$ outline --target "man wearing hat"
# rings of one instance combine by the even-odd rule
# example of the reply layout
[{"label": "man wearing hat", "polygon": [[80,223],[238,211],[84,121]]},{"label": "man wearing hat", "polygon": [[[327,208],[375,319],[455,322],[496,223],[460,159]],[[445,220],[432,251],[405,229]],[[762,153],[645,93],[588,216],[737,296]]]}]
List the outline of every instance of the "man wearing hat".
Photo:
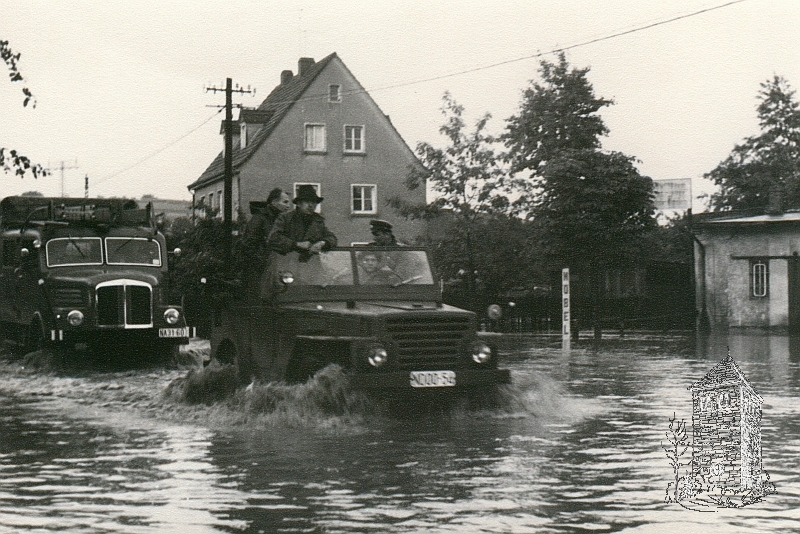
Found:
[{"label": "man wearing hat", "polygon": [[383,246],[396,246],[398,244],[392,231],[392,225],[388,222],[384,220],[371,220],[370,223],[372,236],[373,234],[374,241],[369,243],[370,245]]},{"label": "man wearing hat", "polygon": [[324,217],[315,212],[316,205],[324,200],[317,195],[313,185],[302,185],[298,187],[296,199],[292,200],[296,206],[296,210],[280,215],[277,219],[268,238],[270,248],[282,254],[295,251],[307,254],[317,254],[321,251],[326,251],[336,246],[337,238],[325,225]]}]

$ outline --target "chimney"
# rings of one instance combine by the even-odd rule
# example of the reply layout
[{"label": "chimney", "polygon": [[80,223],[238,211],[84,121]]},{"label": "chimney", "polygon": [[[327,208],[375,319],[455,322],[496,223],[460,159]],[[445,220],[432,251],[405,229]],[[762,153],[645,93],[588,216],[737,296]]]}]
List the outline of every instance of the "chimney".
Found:
[{"label": "chimney", "polygon": [[783,186],[776,184],[769,188],[768,206],[765,210],[767,215],[779,215],[783,213]]},{"label": "chimney", "polygon": [[315,63],[314,59],[305,57],[306,58],[300,58],[298,62],[298,76],[303,76],[307,74],[310,69]]},{"label": "chimney", "polygon": [[293,76],[293,74],[291,70],[283,70],[281,73],[280,82],[282,86],[292,80]]}]

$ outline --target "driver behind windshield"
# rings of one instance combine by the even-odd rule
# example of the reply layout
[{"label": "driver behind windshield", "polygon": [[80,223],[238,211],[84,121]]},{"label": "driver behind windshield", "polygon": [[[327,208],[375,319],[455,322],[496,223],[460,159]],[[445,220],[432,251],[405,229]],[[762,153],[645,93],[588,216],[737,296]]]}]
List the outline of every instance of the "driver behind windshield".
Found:
[{"label": "driver behind windshield", "polygon": [[366,285],[388,285],[400,283],[402,280],[388,265],[384,264],[382,255],[371,251],[359,252],[357,257],[359,268],[359,283]]}]

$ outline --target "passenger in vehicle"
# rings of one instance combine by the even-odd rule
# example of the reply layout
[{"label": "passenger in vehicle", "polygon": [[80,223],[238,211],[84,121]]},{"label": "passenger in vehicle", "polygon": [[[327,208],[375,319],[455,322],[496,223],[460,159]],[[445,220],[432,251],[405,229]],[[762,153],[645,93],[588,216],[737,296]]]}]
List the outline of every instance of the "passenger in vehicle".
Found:
[{"label": "passenger in vehicle", "polygon": [[359,268],[359,283],[363,285],[391,285],[402,281],[401,277],[396,274],[392,269],[383,263],[382,255],[371,251],[359,252],[357,257]]},{"label": "passenger in vehicle", "polygon": [[268,242],[271,249],[283,254],[295,251],[301,253],[300,260],[307,261],[312,255],[329,250],[337,245],[337,238],[326,226],[323,217],[315,212],[315,208],[324,198],[317,196],[314,186],[308,185],[302,185],[298,187],[297,196],[293,201],[297,208],[293,211],[281,214],[277,219],[269,236]]},{"label": "passenger in vehicle", "polygon": [[392,231],[393,226],[388,222],[384,220],[371,220],[370,223],[372,236],[374,240],[368,244],[370,245],[383,246],[394,246],[399,245]]},{"label": "passenger in vehicle", "polygon": [[245,289],[258,286],[268,255],[268,237],[277,218],[283,213],[291,211],[292,203],[289,195],[280,188],[275,188],[269,194],[266,201],[250,201],[250,211],[253,217],[247,222],[242,241],[243,281]]}]

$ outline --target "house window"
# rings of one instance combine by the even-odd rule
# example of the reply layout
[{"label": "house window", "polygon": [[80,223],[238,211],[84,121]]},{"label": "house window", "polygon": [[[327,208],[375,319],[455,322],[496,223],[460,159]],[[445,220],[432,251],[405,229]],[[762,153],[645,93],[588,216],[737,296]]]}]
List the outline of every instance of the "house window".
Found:
[{"label": "house window", "polygon": [[329,87],[329,102],[333,102],[336,103],[341,102],[341,86],[337,84],[330,84]]},{"label": "house window", "polygon": [[769,277],[768,260],[751,260],[750,265],[750,277],[751,297],[759,298],[768,296],[769,286]]},{"label": "house window", "polygon": [[351,186],[352,206],[352,214],[377,214],[377,194],[375,185],[365,184],[354,184]]},{"label": "house window", "polygon": [[[321,192],[321,187],[320,183],[295,182],[293,186],[294,193],[293,198],[296,198],[298,195],[298,188],[302,185],[310,185],[314,188],[315,192],[318,197],[322,197]],[[321,204],[317,204],[315,211],[318,213],[321,211]]]},{"label": "house window", "polygon": [[242,122],[240,126],[240,149],[242,149],[246,148],[247,144],[247,124],[243,122]]},{"label": "house window", "polygon": [[209,214],[213,212],[215,206],[214,201],[214,194],[212,191],[208,196],[208,200],[207,213],[210,213]]},{"label": "house window", "polygon": [[358,126],[344,125],[344,152],[349,153],[364,153],[364,126]]},{"label": "house window", "polygon": [[326,129],[325,124],[305,124],[304,147],[304,151],[309,152],[324,153],[326,150]]}]

